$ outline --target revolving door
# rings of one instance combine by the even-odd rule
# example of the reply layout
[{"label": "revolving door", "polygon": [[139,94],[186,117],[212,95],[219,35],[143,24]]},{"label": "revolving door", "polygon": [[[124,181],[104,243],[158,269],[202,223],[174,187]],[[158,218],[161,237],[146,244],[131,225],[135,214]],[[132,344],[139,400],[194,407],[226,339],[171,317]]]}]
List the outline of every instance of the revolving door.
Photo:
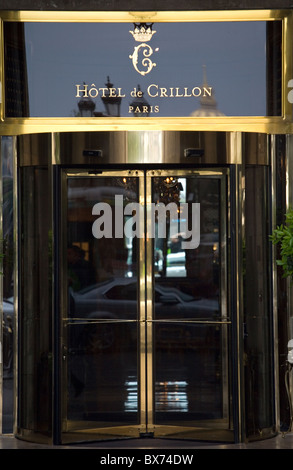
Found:
[{"label": "revolving door", "polygon": [[123,436],[132,437],[147,436],[233,440],[233,424],[229,384],[230,376],[229,358],[231,323],[227,285],[227,241],[228,222],[227,205],[229,173],[227,169],[191,170],[160,170],[94,171],[63,170],[61,175],[62,183],[62,255],[62,311],[67,313],[62,318],[61,332],[62,376],[62,442]]},{"label": "revolving door", "polygon": [[[21,137],[19,147],[19,228],[18,233],[19,265],[18,269],[19,381],[17,435],[24,439],[61,444],[109,439],[149,437],[235,442],[251,437],[270,436],[275,432],[274,415],[272,349],[272,299],[269,238],[270,222],[270,168],[263,136],[244,136],[247,140],[241,165],[235,157],[233,138],[226,134],[204,133],[201,143],[205,150],[205,161],[183,160],[181,147],[192,147],[199,136],[194,132],[165,133],[164,148],[160,154],[161,135],[147,132],[147,146],[143,143],[144,134],[139,133],[140,145],[134,145],[137,161],[130,154],[134,133],[129,137],[131,145],[124,147],[125,135],[114,133],[63,133],[57,146],[48,135]],[[84,158],[83,148],[103,150],[105,158],[98,164],[95,154]]]}]

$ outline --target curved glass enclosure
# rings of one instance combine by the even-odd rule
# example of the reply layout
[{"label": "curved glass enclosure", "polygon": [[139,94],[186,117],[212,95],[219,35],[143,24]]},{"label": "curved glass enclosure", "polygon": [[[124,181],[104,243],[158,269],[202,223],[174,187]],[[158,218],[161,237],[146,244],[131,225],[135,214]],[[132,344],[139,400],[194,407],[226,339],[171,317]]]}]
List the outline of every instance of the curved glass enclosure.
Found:
[{"label": "curved glass enclosure", "polygon": [[271,213],[271,168],[267,136],[260,134],[239,134],[219,132],[102,132],[26,135],[18,138],[18,241],[19,257],[18,290],[19,348],[18,360],[19,378],[17,435],[22,438],[59,444],[115,438],[154,437],[238,442],[272,435],[275,431],[273,360],[273,322],[269,240]]}]

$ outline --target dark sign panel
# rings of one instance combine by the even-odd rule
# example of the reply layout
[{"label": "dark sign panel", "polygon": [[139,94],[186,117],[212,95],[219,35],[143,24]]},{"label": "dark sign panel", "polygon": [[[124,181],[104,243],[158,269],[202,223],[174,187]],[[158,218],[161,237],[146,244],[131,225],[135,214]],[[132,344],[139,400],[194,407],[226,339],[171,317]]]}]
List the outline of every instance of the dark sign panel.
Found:
[{"label": "dark sign panel", "polygon": [[5,23],[5,30],[6,117],[106,117],[110,116],[137,117],[141,116],[156,117],[260,116],[281,115],[281,36],[282,22],[248,21],[231,22],[133,23],[75,23],[27,22],[17,26],[21,29],[16,46],[11,44],[11,37],[17,23]]}]

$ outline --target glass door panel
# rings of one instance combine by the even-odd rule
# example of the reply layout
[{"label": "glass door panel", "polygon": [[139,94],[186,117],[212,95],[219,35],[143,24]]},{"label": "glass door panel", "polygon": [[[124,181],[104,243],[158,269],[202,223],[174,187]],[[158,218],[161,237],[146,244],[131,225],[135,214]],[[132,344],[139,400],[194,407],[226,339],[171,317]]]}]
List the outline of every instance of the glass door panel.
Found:
[{"label": "glass door panel", "polygon": [[227,258],[228,220],[228,173],[222,170],[184,171],[127,171],[77,172],[63,170],[62,246],[60,284],[63,288],[61,305],[62,443],[120,437],[138,437],[143,434],[166,437],[233,440],[232,423],[230,409],[229,365],[228,356],[231,323],[228,308]]},{"label": "glass door panel", "polygon": [[141,370],[138,355],[141,340],[139,327],[140,311],[144,312],[144,300],[143,285],[139,283],[139,277],[143,278],[144,263],[140,263],[141,238],[129,238],[123,229],[131,216],[124,214],[126,204],[143,204],[143,182],[142,174],[129,172],[69,173],[63,172],[64,201],[63,230],[62,286],[67,286],[67,291],[63,298],[62,310],[65,314],[62,319],[62,381],[64,391],[62,405],[62,441],[66,442],[120,436],[139,436],[139,425],[145,421],[143,414],[144,405],[140,399]]},{"label": "glass door panel", "polygon": [[[228,353],[230,322],[227,300],[227,174],[222,171],[157,171],[148,172],[149,177],[147,194],[152,191],[152,215],[157,207],[151,228],[155,237],[148,256],[153,258],[152,293],[154,301],[149,313],[148,320],[152,325],[153,345],[153,357],[152,386],[154,391],[153,404],[153,416],[154,434],[158,436],[216,438],[225,435],[224,439],[233,440],[229,408]],[[166,231],[161,230],[164,223]]]}]

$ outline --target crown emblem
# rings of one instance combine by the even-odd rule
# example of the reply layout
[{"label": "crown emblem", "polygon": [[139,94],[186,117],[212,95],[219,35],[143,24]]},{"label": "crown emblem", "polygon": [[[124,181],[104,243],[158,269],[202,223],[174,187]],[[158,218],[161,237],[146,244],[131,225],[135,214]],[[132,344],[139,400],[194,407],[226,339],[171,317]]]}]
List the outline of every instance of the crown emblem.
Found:
[{"label": "crown emblem", "polygon": [[138,24],[134,23],[134,29],[133,31],[129,31],[133,36],[136,41],[141,42],[145,42],[149,41],[156,32],[152,30],[153,23],[149,24],[144,23],[140,23]]}]

